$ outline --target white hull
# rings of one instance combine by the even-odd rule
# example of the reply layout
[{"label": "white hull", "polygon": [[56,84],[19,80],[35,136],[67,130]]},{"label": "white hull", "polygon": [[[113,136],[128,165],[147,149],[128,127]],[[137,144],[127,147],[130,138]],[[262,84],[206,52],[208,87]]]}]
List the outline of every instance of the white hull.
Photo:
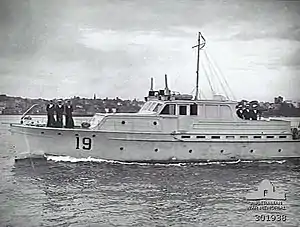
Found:
[{"label": "white hull", "polygon": [[32,126],[16,125],[11,125],[11,133],[17,138],[16,149],[17,155],[26,152],[32,154],[43,154],[50,155],[69,156],[77,158],[86,158],[90,157],[100,159],[123,161],[164,162],[181,162],[216,160],[258,160],[296,158],[300,157],[300,140],[271,141],[251,141],[247,140],[239,141],[224,141],[220,140],[216,141],[206,140],[183,140],[174,134],[166,133],[121,132],[97,131],[78,129],[68,129],[46,128]]}]

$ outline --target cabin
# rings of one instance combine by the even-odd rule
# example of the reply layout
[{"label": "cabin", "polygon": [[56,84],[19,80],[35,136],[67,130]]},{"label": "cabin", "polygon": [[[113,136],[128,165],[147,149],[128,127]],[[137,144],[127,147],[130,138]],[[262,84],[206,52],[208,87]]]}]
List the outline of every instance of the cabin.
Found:
[{"label": "cabin", "polygon": [[273,140],[290,138],[291,136],[289,123],[284,121],[256,121],[244,120],[238,117],[236,113],[236,108],[237,102],[224,99],[222,96],[217,96],[210,100],[194,100],[192,96],[188,95],[172,94],[167,89],[155,92],[149,90],[149,95],[146,99],[146,103],[141,108],[138,113],[130,114],[126,113],[102,114],[96,114],[91,122],[91,129],[104,131],[117,132],[151,133],[159,138],[162,133],[170,133],[172,132],[181,134],[180,139],[185,141],[202,140],[214,140],[218,139],[225,140],[259,140],[264,139]]},{"label": "cabin", "polygon": [[141,114],[157,114],[161,116],[167,116],[165,115],[174,116],[190,116],[194,117],[197,116],[197,119],[201,120],[210,119],[226,120],[230,121],[235,120],[241,120],[236,115],[235,111],[235,107],[236,103],[235,102],[214,100],[199,100],[195,101],[191,100],[177,100],[171,101],[149,101],[145,103],[138,113]]}]

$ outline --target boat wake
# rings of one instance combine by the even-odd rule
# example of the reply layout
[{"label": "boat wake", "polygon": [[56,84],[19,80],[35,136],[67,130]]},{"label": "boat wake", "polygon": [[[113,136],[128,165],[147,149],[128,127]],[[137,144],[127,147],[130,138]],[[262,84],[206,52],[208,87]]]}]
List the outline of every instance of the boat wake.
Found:
[{"label": "boat wake", "polygon": [[62,162],[72,162],[70,163],[87,162],[105,163],[112,164],[133,165],[139,165],[143,166],[147,165],[162,166],[177,166],[198,165],[227,165],[231,164],[248,163],[255,163],[255,162],[272,164],[275,163],[282,164],[286,162],[286,160],[265,160],[255,161],[247,160],[225,161],[209,161],[211,160],[196,162],[188,162],[166,163],[144,162],[128,162],[112,160],[101,159],[91,158],[93,157],[83,158],[76,158],[68,156],[44,156],[47,161]]}]

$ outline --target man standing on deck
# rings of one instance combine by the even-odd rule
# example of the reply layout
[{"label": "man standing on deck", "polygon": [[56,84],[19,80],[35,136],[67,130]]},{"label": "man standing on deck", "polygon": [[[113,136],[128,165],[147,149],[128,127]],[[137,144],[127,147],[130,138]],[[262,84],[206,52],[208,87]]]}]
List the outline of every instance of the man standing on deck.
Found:
[{"label": "man standing on deck", "polygon": [[54,116],[55,106],[53,100],[50,100],[50,101],[49,105],[48,103],[46,107],[47,115],[47,127],[54,127],[55,125],[55,120]]},{"label": "man standing on deck", "polygon": [[58,103],[55,108],[56,114],[56,122],[57,120],[56,125],[57,127],[62,128],[63,126],[63,121],[64,105],[62,104],[62,100],[59,100]]},{"label": "man standing on deck", "polygon": [[72,116],[73,108],[70,100],[68,100],[66,105],[65,106],[66,121],[65,122],[66,125],[64,126],[67,128],[74,128],[74,122]]}]

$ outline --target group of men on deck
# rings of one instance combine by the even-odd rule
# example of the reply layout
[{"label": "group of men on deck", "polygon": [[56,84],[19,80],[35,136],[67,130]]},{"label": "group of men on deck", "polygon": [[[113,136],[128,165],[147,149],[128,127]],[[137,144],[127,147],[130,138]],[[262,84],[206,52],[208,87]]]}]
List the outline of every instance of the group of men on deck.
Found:
[{"label": "group of men on deck", "polygon": [[[49,104],[48,103],[46,107],[47,113],[47,127],[55,127],[62,128],[63,126],[63,115],[65,115],[65,128],[74,128],[74,123],[72,115],[73,109],[72,105],[70,100],[67,101],[66,104],[63,104],[61,99],[56,104],[52,99]],[[56,114],[56,118],[55,120],[55,116]]]},{"label": "group of men on deck", "polygon": [[236,107],[237,109],[236,114],[237,112],[238,117],[245,120],[260,120],[262,115],[261,109],[259,105],[258,101],[253,101],[249,102],[245,100],[243,100],[239,102]]}]

